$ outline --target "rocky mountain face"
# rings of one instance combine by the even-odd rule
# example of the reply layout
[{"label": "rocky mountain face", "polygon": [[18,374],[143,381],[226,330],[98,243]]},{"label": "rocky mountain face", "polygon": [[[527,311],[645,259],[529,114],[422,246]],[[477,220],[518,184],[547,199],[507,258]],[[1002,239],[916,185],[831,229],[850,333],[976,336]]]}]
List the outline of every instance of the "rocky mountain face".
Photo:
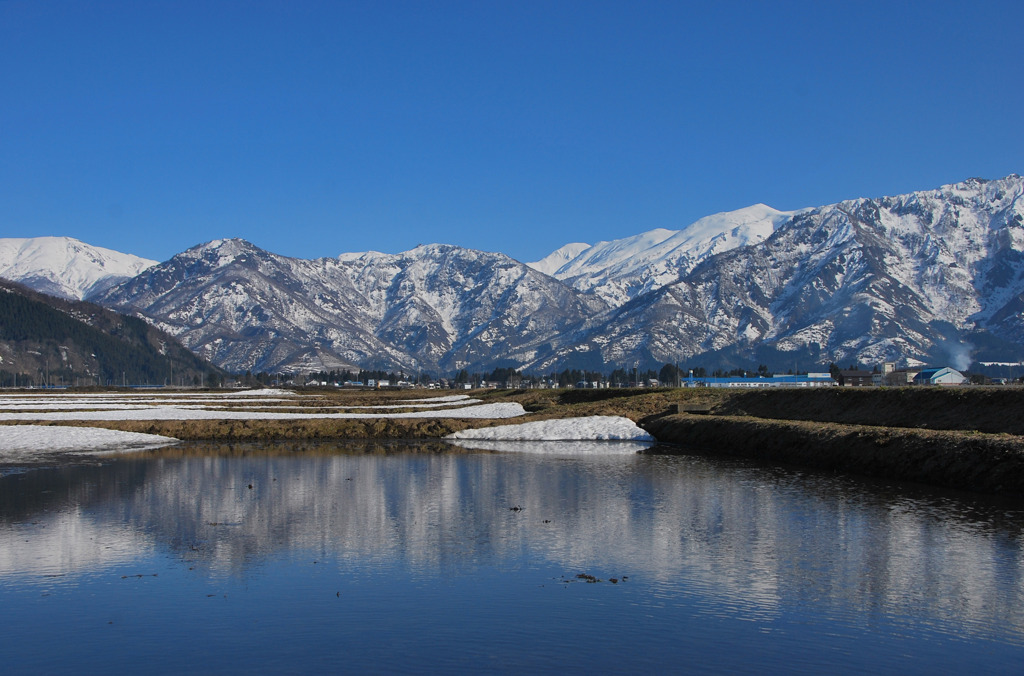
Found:
[{"label": "rocky mountain face", "polygon": [[607,309],[606,305],[501,254],[493,254],[443,245],[431,245],[394,255],[373,252],[312,260],[279,257],[242,240],[218,240],[189,250],[96,297],[97,302],[124,311],[136,312],[173,334],[194,351],[229,370],[242,371],[379,367],[445,371],[495,362],[518,365],[534,359],[552,335],[564,334]]},{"label": "rocky mountain face", "polygon": [[20,283],[45,294],[79,301],[133,277],[157,262],[139,257],[89,245],[69,237],[39,237],[35,238],[0,238],[0,278]]},{"label": "rocky mountain face", "polygon": [[512,366],[532,370],[625,367],[681,361],[703,365],[766,363],[773,368],[813,369],[828,361],[874,363],[905,358],[963,366],[972,358],[1024,359],[1024,178],[1014,175],[991,182],[977,179],[901,196],[856,200],[795,212],[779,212],[763,205],[708,217],[678,231],[658,230],[611,242],[568,245],[528,266],[504,256],[444,245],[423,246],[401,254],[361,253],[306,261],[278,256],[240,240],[220,240],[193,248],[91,297],[104,305],[136,313],[177,337],[195,352],[232,371],[284,370],[352,367],[448,371]]},{"label": "rocky mountain face", "polygon": [[[859,199],[797,213],[760,244],[738,248],[707,259],[681,279],[615,309],[591,334],[588,341],[607,363],[675,361],[709,353],[727,361],[769,360],[776,365],[858,361],[869,364],[908,357],[966,367],[980,352],[1021,358],[1024,326],[1024,181],[1018,175],[995,181],[971,180],[933,190],[880,199]],[[550,360],[554,365],[570,355],[565,349]]]}]

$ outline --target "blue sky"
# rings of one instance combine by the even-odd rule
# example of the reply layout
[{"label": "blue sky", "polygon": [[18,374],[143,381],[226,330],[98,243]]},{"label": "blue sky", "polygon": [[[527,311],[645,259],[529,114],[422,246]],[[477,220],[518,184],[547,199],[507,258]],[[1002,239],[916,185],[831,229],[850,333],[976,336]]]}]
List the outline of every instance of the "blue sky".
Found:
[{"label": "blue sky", "polygon": [[221,237],[243,237],[275,253],[310,258],[371,249],[394,253],[428,242],[452,243],[534,261],[567,242],[620,238],[659,227],[677,229],[705,215],[758,203],[789,209],[926,189],[974,176],[993,178],[1024,172],[1024,2],[559,2],[434,2],[0,1],[0,237],[67,236],[161,261],[195,244]]}]

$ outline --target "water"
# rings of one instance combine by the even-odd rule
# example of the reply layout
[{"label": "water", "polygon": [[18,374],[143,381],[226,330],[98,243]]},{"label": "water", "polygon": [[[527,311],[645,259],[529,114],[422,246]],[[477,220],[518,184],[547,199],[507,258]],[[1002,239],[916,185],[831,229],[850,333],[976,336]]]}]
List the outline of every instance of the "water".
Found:
[{"label": "water", "polygon": [[192,447],[0,476],[0,648],[5,673],[479,672],[642,673],[647,672],[734,673],[1022,673],[1024,669],[1024,502],[686,456],[499,453],[422,446],[295,445]]}]

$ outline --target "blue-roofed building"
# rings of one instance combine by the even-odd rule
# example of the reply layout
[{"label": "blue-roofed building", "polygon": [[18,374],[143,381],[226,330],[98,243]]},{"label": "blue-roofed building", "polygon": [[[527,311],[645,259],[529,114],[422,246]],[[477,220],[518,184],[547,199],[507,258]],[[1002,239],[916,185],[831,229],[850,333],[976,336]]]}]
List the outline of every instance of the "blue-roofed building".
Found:
[{"label": "blue-roofed building", "polygon": [[913,378],[913,384],[918,385],[959,385],[967,383],[968,379],[959,372],[949,367],[931,368],[922,370]]}]

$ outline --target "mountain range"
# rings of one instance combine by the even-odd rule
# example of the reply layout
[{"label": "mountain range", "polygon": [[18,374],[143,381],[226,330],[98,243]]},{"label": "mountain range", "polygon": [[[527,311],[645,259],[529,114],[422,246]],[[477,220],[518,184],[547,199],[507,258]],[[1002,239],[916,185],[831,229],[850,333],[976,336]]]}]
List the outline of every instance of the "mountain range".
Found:
[{"label": "mountain range", "polygon": [[[196,353],[229,370],[276,371],[358,367],[437,371],[486,370],[499,366],[542,372],[568,367],[603,369],[678,362],[714,366],[766,363],[776,369],[812,369],[821,364],[913,360],[966,367],[972,359],[1020,360],[1024,349],[1024,178],[1014,175],[993,181],[977,179],[894,197],[856,199],[787,213],[762,205],[706,217],[680,230],[660,229],[609,242],[568,244],[535,263],[451,245],[432,244],[397,254],[366,252],[309,260],[279,256],[241,240],[218,240],[197,246],[161,263],[111,255],[90,260],[58,252],[32,257],[11,251],[41,251],[38,240],[0,239],[0,275],[49,293],[83,297],[121,312],[135,314],[175,336]],[[58,237],[69,250],[83,251],[88,245]]]}]

